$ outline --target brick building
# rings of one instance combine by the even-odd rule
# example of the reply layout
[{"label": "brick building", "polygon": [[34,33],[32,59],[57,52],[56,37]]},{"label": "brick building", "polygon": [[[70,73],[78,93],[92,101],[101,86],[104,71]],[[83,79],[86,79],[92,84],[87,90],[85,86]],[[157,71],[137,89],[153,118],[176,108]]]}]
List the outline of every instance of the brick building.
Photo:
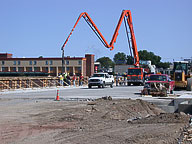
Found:
[{"label": "brick building", "polygon": [[[10,75],[14,73],[42,73],[46,74],[45,73],[52,76],[58,76],[62,71],[62,58],[46,58],[42,57],[36,58],[14,58],[13,59],[12,54],[4,53],[0,53],[0,73],[2,77],[4,73],[5,74],[9,73]],[[86,54],[85,57],[65,57],[64,60],[64,71],[68,73],[72,76],[74,72],[76,75],[80,75],[81,73],[85,76],[90,76],[93,74],[94,70],[94,55],[88,54]]]}]

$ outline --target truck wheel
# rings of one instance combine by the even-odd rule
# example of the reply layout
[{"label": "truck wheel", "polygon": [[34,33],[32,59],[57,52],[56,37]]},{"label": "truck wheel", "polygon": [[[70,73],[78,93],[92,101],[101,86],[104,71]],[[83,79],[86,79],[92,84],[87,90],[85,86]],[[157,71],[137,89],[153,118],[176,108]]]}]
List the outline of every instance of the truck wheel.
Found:
[{"label": "truck wheel", "polygon": [[101,88],[100,84],[98,87],[99,88]]},{"label": "truck wheel", "polygon": [[103,82],[102,87],[103,89],[105,86],[105,82]]},{"label": "truck wheel", "polygon": [[88,85],[88,88],[92,88],[92,86],[90,85]]},{"label": "truck wheel", "polygon": [[187,91],[192,91],[192,78],[188,78],[187,81]]},{"label": "truck wheel", "polygon": [[113,83],[109,86],[112,88],[113,88]]}]

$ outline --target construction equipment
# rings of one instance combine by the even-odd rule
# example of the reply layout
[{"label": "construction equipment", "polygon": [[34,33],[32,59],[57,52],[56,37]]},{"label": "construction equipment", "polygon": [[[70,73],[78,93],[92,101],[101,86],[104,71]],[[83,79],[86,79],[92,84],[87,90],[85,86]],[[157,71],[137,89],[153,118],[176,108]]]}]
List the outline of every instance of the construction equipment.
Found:
[{"label": "construction equipment", "polygon": [[[110,43],[107,42],[104,37],[98,29],[94,22],[93,21],[90,17],[86,12],[81,13],[76,22],[70,33],[64,43],[62,47],[63,54],[61,55],[64,55],[64,48],[78,23],[82,16],[84,19],[96,35],[106,48],[110,48],[110,50],[113,50],[114,48],[114,44],[116,41],[118,34],[118,32],[123,21],[124,20],[126,31],[131,56],[133,55],[134,60],[134,64],[133,64],[137,70],[135,71],[141,71],[140,74],[141,75],[134,75],[134,82],[138,80],[137,79],[142,81],[143,84],[144,80],[143,82],[144,75],[143,74],[143,69],[141,68],[139,68],[139,57],[137,49],[136,41],[133,28],[131,12],[130,10],[123,10],[117,25],[111,41]],[[132,79],[132,76],[129,77]],[[134,69],[133,67],[132,69]]]},{"label": "construction equipment", "polygon": [[173,94],[173,91],[175,87],[175,81],[171,80],[169,76],[166,74],[150,74],[146,80],[143,90],[141,91],[142,95],[146,95],[159,96],[167,96],[167,93]]},{"label": "construction equipment", "polygon": [[175,88],[178,89],[184,88],[185,89],[189,91],[192,91],[192,78],[189,62],[187,61],[178,61],[174,62],[173,74],[173,78],[175,81]]},{"label": "construction equipment", "polygon": [[132,68],[128,68],[127,78],[128,86],[133,85],[144,85],[144,69],[139,67],[136,67]]}]

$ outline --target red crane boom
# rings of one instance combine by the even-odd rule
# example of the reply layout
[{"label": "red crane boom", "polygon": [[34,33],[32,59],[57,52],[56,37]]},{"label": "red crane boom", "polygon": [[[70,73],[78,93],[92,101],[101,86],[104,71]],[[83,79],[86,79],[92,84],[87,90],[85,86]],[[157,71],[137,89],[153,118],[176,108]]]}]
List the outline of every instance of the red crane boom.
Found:
[{"label": "red crane boom", "polygon": [[110,48],[110,50],[113,50],[114,48],[114,44],[116,41],[118,34],[118,32],[122,23],[123,19],[126,21],[129,27],[131,39],[130,41],[128,37],[128,41],[130,42],[131,40],[131,45],[129,44],[132,48],[134,57],[134,65],[138,67],[139,65],[139,58],[137,48],[136,41],[133,28],[131,12],[130,10],[123,10],[117,25],[111,41],[110,44],[108,43],[97,27],[93,21],[88,14],[88,13],[85,12],[81,13],[76,22],[74,26],[71,31],[62,47],[62,50],[64,50],[64,48],[69,39],[78,23],[82,16],[88,24],[98,37],[104,45],[106,48]]}]

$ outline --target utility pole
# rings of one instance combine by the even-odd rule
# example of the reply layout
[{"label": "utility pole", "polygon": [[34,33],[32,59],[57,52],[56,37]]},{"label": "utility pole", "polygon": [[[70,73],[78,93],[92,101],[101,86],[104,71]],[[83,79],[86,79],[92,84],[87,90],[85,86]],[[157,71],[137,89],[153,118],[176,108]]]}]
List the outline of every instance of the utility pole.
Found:
[{"label": "utility pole", "polygon": [[64,72],[64,48],[62,47],[61,51],[62,49],[62,75]]}]

